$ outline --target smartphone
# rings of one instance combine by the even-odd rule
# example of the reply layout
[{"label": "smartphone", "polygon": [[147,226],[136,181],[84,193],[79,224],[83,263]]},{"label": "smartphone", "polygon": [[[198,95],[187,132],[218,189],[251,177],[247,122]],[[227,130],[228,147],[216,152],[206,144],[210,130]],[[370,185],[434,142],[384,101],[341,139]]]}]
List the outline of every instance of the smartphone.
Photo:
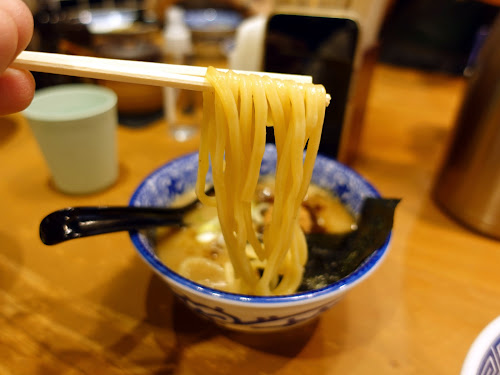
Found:
[{"label": "smartphone", "polygon": [[[282,14],[275,14],[270,17],[267,23],[264,40],[263,59],[263,65],[264,71],[307,75],[313,76],[313,82],[322,84],[331,96],[331,103],[326,109],[323,131],[319,149],[319,153],[332,157],[337,158],[349,103],[349,91],[353,78],[359,34],[358,24],[353,18]],[[267,141],[274,142],[273,128],[268,126]]]}]

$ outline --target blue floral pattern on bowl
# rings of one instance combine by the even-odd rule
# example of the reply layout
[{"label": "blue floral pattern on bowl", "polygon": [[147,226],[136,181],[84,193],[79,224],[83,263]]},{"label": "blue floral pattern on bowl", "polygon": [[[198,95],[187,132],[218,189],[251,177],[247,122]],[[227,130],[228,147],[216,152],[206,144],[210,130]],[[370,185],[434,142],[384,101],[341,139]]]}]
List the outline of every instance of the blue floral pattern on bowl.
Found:
[{"label": "blue floral pattern on bowl", "polygon": [[500,375],[500,335],[494,339],[483,358],[479,367],[476,374],[479,375]]},{"label": "blue floral pattern on bowl", "polygon": [[[366,277],[379,265],[387,251],[390,240],[390,235],[385,244],[368,258],[352,273],[343,279],[322,289],[283,296],[259,296],[241,295],[219,291],[197,284],[177,274],[164,265],[154,253],[154,236],[149,232],[132,231],[130,235],[133,243],[144,260],[169,284],[176,295],[189,307],[200,315],[218,324],[237,330],[270,330],[284,328],[312,319],[335,304],[346,291]],[[168,206],[176,197],[193,188],[196,182],[198,165],[198,153],[193,153],[172,161],[161,167],[148,176],[137,189],[131,199],[130,204],[136,206]],[[367,197],[379,197],[379,193],[365,180],[349,168],[331,159],[318,155],[312,177],[312,182],[337,194],[341,200],[345,204],[356,214],[360,212],[363,200]],[[275,147],[267,144],[261,168],[261,175],[274,174],[277,156]],[[211,182],[210,172],[206,181]]]}]

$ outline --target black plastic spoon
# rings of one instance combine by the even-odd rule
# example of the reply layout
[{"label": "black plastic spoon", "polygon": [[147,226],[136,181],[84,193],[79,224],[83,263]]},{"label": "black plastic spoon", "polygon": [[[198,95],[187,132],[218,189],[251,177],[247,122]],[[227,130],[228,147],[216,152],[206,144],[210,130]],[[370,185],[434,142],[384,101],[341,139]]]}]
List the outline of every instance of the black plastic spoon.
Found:
[{"label": "black plastic spoon", "polygon": [[47,245],[54,245],[72,239],[107,233],[137,229],[143,229],[161,226],[183,226],[187,224],[184,221],[185,214],[190,210],[185,207],[178,209],[155,208],[141,207],[104,207],[78,207],[68,208],[56,211],[48,215],[41,221],[39,231],[40,237],[43,243]]},{"label": "black plastic spoon", "polygon": [[[183,207],[175,208],[120,206],[71,207],[52,212],[41,221],[39,228],[40,240],[47,245],[54,245],[68,240],[108,233],[123,231],[151,228],[161,226],[184,226],[190,224],[185,222],[185,215],[200,203],[197,199]],[[213,194],[213,188],[207,190],[207,194]]]}]

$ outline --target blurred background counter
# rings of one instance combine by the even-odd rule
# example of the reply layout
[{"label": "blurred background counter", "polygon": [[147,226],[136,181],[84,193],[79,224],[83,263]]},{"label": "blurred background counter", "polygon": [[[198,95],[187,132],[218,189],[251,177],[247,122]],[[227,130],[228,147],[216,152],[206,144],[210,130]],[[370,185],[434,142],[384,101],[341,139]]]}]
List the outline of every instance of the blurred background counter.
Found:
[{"label": "blurred background counter", "polygon": [[[168,0],[30,0],[35,17],[35,36],[30,48],[35,50],[113,58],[159,62],[171,62],[165,37],[168,24],[165,14],[174,4],[185,9],[185,20],[192,34],[192,52],[184,62],[189,64],[251,70],[265,70],[312,75],[316,82],[323,83],[333,96],[333,106],[328,109],[321,152],[348,164],[355,158],[363,130],[363,118],[375,63],[379,61],[393,65],[410,67],[458,76],[472,74],[478,52],[498,11],[496,1],[466,1],[444,0],[435,1],[393,0],[198,0],[194,1]],[[142,126],[158,119],[164,114],[165,104],[161,88],[100,81],[117,92],[121,123],[125,125]],[[70,77],[36,73],[37,88],[82,80]],[[286,20],[279,23],[278,16],[283,14],[298,16],[297,27],[288,29]],[[273,40],[276,36],[289,38],[274,46]],[[284,49],[287,44],[294,45],[287,54]],[[320,42],[323,34],[332,36]],[[282,60],[275,60],[274,55],[282,55]],[[294,29],[299,31],[299,35],[292,35]],[[333,20],[325,25],[325,19]]]}]

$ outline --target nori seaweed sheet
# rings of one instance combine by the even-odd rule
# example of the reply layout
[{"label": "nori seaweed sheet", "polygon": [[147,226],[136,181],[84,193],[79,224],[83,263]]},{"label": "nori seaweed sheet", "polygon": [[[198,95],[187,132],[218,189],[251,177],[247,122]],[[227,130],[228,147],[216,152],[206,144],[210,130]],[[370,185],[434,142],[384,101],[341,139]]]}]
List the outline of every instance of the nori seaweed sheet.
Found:
[{"label": "nori seaweed sheet", "polygon": [[400,199],[366,198],[364,202],[356,230],[345,234],[313,233],[306,235],[309,252],[309,257],[306,264],[302,282],[298,291],[306,291],[321,288],[340,280],[356,270],[365,259],[384,244],[392,229],[395,209]]}]

